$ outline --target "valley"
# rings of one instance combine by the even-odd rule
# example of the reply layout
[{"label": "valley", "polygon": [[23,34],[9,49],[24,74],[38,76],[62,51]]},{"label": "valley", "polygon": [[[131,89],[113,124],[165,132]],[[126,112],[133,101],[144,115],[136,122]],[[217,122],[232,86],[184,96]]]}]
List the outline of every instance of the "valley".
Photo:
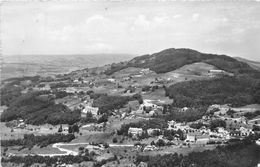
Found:
[{"label": "valley", "polygon": [[149,55],[135,57],[131,55],[115,55],[96,63],[96,59],[101,60],[100,56],[80,58],[75,56],[76,61],[66,60],[48,64],[40,63],[41,65],[32,63],[4,65],[3,72],[6,79],[2,81],[1,90],[1,146],[2,166],[35,166],[68,166],[117,167],[175,166],[221,166],[236,166],[240,164],[247,166],[257,166],[259,160],[260,146],[256,144],[260,137],[260,72],[246,63],[225,55],[207,54],[189,49],[179,49],[171,48]]}]

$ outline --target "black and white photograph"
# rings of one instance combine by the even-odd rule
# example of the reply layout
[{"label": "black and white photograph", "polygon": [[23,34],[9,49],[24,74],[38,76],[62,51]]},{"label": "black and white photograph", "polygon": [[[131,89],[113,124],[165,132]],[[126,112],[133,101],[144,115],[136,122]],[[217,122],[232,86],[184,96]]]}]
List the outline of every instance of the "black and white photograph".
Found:
[{"label": "black and white photograph", "polygon": [[0,6],[0,119],[1,167],[260,167],[260,0],[99,0],[1,0]]}]

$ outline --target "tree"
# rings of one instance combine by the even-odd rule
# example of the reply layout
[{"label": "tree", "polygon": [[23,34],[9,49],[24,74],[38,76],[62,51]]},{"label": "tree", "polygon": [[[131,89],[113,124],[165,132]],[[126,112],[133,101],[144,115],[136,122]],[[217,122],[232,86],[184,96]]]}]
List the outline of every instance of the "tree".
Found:
[{"label": "tree", "polygon": [[68,132],[69,133],[73,133],[73,128],[70,126],[69,125]]},{"label": "tree", "polygon": [[86,148],[82,147],[79,147],[78,149],[79,155],[81,155],[85,152],[84,149]]},{"label": "tree", "polygon": [[75,132],[79,133],[79,126],[76,124],[75,123],[72,127],[73,132]]},{"label": "tree", "polygon": [[118,142],[117,138],[114,137],[112,141],[113,143],[117,143]]},{"label": "tree", "polygon": [[224,120],[218,119],[214,119],[216,120],[212,120],[210,124],[210,129],[213,130],[218,127],[221,127],[226,128],[226,122]]},{"label": "tree", "polygon": [[61,124],[58,130],[59,133],[63,131],[62,125]]}]

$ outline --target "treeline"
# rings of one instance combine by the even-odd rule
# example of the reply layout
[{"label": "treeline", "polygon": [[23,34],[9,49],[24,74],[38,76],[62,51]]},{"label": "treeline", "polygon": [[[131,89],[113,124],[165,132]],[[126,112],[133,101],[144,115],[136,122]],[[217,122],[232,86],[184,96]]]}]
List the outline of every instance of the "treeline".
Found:
[{"label": "treeline", "polygon": [[248,167],[257,166],[258,162],[259,164],[260,147],[256,145],[254,140],[250,139],[252,137],[248,137],[248,138],[236,144],[225,146],[219,146],[215,149],[202,152],[193,152],[185,156],[176,154],[178,153],[173,154],[159,155],[154,156],[144,155],[138,155],[136,159],[136,163],[145,162],[148,164],[148,167],[152,166],[153,167],[192,167],[190,166],[199,167],[240,167],[238,166]]},{"label": "treeline", "polygon": [[16,164],[23,164],[23,167],[29,167],[33,165],[34,164],[44,164],[49,167],[50,166],[59,166],[63,164],[79,164],[82,162],[86,162],[91,161],[95,163],[93,163],[93,167],[100,167],[109,162],[118,160],[117,159],[117,156],[112,157],[109,159],[104,159],[98,162],[94,162],[94,158],[90,153],[88,156],[82,155],[72,156],[74,155],[56,156],[52,157],[46,156],[42,156],[36,155],[32,156],[30,155],[22,157],[20,156],[12,156],[7,158],[3,158],[1,159],[2,163],[6,163],[10,162]]},{"label": "treeline", "polygon": [[155,129],[164,129],[168,127],[166,126],[168,126],[166,121],[162,119],[156,118],[155,119],[151,119],[137,122],[135,123],[123,124],[121,127],[117,132],[118,135],[123,135],[127,136],[128,135],[128,131],[130,127],[137,128],[143,128],[141,129],[146,130],[150,128]]},{"label": "treeline", "polygon": [[10,162],[16,164],[24,164],[23,167],[29,167],[34,164],[36,163],[39,164],[46,164],[46,166],[51,166],[58,163],[59,164],[67,164],[80,163],[86,161],[93,161],[93,158],[89,156],[75,156],[71,155],[59,156],[50,157],[48,156],[40,156],[36,155],[34,156],[23,156],[25,157],[17,156],[12,156],[8,158],[3,158],[1,159],[2,163],[6,163]]},{"label": "treeline", "polygon": [[46,135],[36,136],[32,134],[24,134],[24,138],[22,139],[3,140],[1,140],[1,145],[2,147],[17,146],[23,146],[29,148],[31,148],[36,145],[41,147],[45,147],[50,144],[61,142],[69,142],[76,138],[75,137],[74,134],[62,134],[59,133],[55,134],[50,134]]},{"label": "treeline", "polygon": [[65,105],[59,104],[55,104],[53,100],[54,99],[44,98],[42,96],[49,96],[44,94],[44,92],[32,92],[34,93],[29,93],[21,96],[16,99],[7,110],[4,111],[1,116],[1,121],[5,121],[3,122],[9,121],[20,118],[24,119],[27,123],[36,125],[43,124],[47,123],[55,125],[60,124],[74,124],[74,123],[79,121],[80,119],[80,112],[78,111],[72,111],[67,107]]},{"label": "treeline", "polygon": [[103,113],[111,114],[114,110],[122,108],[130,101],[134,100],[138,100],[140,104],[141,103],[143,102],[141,95],[137,94],[136,94],[132,96],[112,96],[105,94],[93,94],[95,93],[89,95],[94,99],[93,103],[93,107],[98,107],[99,109],[99,114],[105,114]]},{"label": "treeline", "polygon": [[231,104],[234,106],[241,106],[256,103],[260,104],[260,80],[254,79],[246,75],[241,76],[231,77],[223,77],[215,79],[209,80],[204,80],[188,81],[180,83],[175,84],[167,88],[166,89],[166,95],[173,99],[173,105],[177,107],[194,107],[203,105],[204,106],[215,104]]}]

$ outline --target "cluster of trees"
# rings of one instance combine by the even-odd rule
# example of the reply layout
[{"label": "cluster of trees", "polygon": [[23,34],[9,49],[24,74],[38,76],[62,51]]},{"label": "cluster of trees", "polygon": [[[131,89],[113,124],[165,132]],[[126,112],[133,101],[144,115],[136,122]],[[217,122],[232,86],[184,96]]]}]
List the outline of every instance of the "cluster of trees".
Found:
[{"label": "cluster of trees", "polygon": [[231,109],[230,108],[227,112],[227,116],[228,115],[232,117],[234,113],[235,113],[237,112]]},{"label": "cluster of trees", "polygon": [[237,166],[250,167],[255,166],[259,163],[260,147],[255,145],[254,140],[250,137],[239,143],[233,145],[223,146],[219,146],[213,150],[209,150],[202,152],[193,152],[185,156],[181,155],[183,154],[178,155],[177,153],[173,154],[158,155],[154,156],[144,155],[138,155],[136,159],[136,163],[145,162],[150,166],[161,167],[171,167],[176,166],[189,167],[193,166],[198,167],[233,167]]},{"label": "cluster of trees", "polygon": [[217,128],[217,127],[221,127],[226,128],[226,122],[223,120],[219,119],[215,119],[211,121],[210,124],[210,129],[213,130]]},{"label": "cluster of trees", "polygon": [[156,119],[151,119],[143,121],[140,121],[135,123],[123,124],[119,130],[117,132],[118,135],[123,135],[127,136],[128,135],[128,131],[130,127],[139,128],[141,128],[146,131],[146,130],[150,128],[155,129],[164,129],[168,127],[166,126],[168,126],[166,121],[162,119],[158,118],[154,118]]},{"label": "cluster of trees", "polygon": [[1,141],[1,146],[5,147],[14,146],[22,146],[26,147],[31,148],[36,145],[40,146],[41,147],[45,147],[50,144],[61,142],[69,142],[76,138],[75,137],[73,134],[52,134],[46,135],[36,136],[33,134],[25,134],[23,139],[2,140]]},{"label": "cluster of trees", "polygon": [[65,87],[67,87],[67,84],[63,82],[59,82],[57,83],[52,83],[50,84],[50,88],[53,89]]},{"label": "cluster of trees", "polygon": [[169,130],[164,130],[163,135],[167,140],[173,140],[175,136],[176,137],[179,138],[181,140],[185,140],[186,138],[186,137],[182,130],[178,129],[177,131],[175,130],[171,130],[173,129]]},{"label": "cluster of trees", "polygon": [[186,110],[180,110],[180,109],[175,107],[172,105],[165,105],[163,110],[164,111],[162,112],[167,114],[160,116],[163,118],[169,121],[172,120],[179,122],[188,122],[195,121],[199,119],[205,114],[207,110],[207,106],[201,106],[194,108],[189,108]]},{"label": "cluster of trees", "polygon": [[153,140],[150,144],[150,145],[154,145],[158,147],[168,146],[172,145],[176,145],[171,141],[167,141],[167,142],[162,139],[158,139],[155,143]]},{"label": "cluster of trees", "polygon": [[79,121],[80,119],[80,111],[71,111],[69,108],[62,104],[55,104],[53,100],[54,99],[43,98],[40,96],[47,92],[33,92],[21,96],[17,98],[16,99],[10,106],[9,108],[2,113],[1,117],[1,121],[9,121],[20,118],[24,119],[27,123],[37,125],[47,123],[55,125],[60,124],[74,124],[74,123]]},{"label": "cluster of trees", "polygon": [[166,89],[166,95],[173,99],[173,105],[177,107],[194,107],[203,105],[204,106],[215,104],[231,104],[234,106],[241,106],[254,103],[260,103],[259,98],[260,100],[260,80],[251,77],[247,75],[242,76],[228,77],[222,77],[210,80],[198,80],[188,81],[180,83],[175,84],[167,88]]},{"label": "cluster of trees", "polygon": [[119,109],[125,106],[128,102],[134,100],[138,100],[140,104],[141,103],[143,102],[141,95],[137,94],[136,94],[132,96],[111,96],[104,94],[98,94],[92,93],[90,96],[94,99],[93,106],[94,107],[98,107],[99,109],[99,114],[107,113],[108,114],[112,113],[114,110]]},{"label": "cluster of trees", "polygon": [[26,156],[22,157],[18,156],[14,156],[7,158],[2,158],[2,163],[4,163],[11,162],[17,164],[24,164],[24,167],[29,167],[34,164],[37,163],[42,164],[46,164],[46,166],[51,166],[55,164],[67,164],[80,163],[86,161],[93,161],[93,158],[92,158],[88,156],[74,156],[70,155],[62,156],[56,156],[52,157],[46,156],[40,156],[36,155],[34,156]]},{"label": "cluster of trees", "polygon": [[250,120],[251,119],[252,119],[260,115],[260,110],[253,112],[248,112],[244,114],[245,117]]},{"label": "cluster of trees", "polygon": [[158,85],[152,86],[146,85],[142,87],[142,91],[145,92],[152,91],[153,92],[157,89],[159,89],[159,86]]},{"label": "cluster of trees", "polygon": [[1,89],[1,105],[3,105],[10,106],[11,102],[15,100],[17,97],[21,96],[22,87],[18,86],[11,85],[7,85]]},{"label": "cluster of trees", "polygon": [[55,95],[55,98],[63,98],[67,96],[72,95],[72,93],[68,93],[65,91],[60,91],[56,90],[51,92]]},{"label": "cluster of trees", "polygon": [[192,123],[190,126],[190,127],[195,129],[199,129],[204,126],[207,127],[208,125],[201,123],[203,122],[199,122],[197,123]]}]

